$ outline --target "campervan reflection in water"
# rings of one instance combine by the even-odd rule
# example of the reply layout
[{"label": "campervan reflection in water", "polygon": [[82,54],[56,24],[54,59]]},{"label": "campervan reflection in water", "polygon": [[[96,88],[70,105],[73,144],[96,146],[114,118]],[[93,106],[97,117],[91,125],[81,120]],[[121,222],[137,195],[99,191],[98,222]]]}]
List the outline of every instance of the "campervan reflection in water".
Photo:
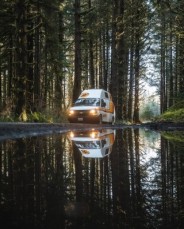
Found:
[{"label": "campervan reflection in water", "polygon": [[116,131],[111,129],[101,129],[103,130],[98,130],[82,131],[70,132],[68,136],[71,141],[75,144],[83,156],[87,158],[102,158],[109,155],[111,153],[113,144],[115,140]]}]

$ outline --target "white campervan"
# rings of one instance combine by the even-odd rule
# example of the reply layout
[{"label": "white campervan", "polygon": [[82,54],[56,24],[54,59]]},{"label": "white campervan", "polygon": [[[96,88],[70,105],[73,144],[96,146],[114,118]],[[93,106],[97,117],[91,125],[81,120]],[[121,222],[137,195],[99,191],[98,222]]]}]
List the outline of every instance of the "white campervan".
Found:
[{"label": "white campervan", "polygon": [[90,89],[88,90],[84,90],[74,104],[69,110],[68,117],[69,122],[74,123],[78,122],[91,123],[112,123],[112,125],[115,121],[115,108],[113,103],[111,94],[108,92],[102,89]]},{"label": "white campervan", "polygon": [[81,153],[83,157],[88,158],[103,158],[109,155],[112,151],[112,147],[114,143],[116,134],[116,130],[110,129],[105,129],[101,130],[97,130],[79,131],[73,131],[68,133],[68,137],[76,146]]}]

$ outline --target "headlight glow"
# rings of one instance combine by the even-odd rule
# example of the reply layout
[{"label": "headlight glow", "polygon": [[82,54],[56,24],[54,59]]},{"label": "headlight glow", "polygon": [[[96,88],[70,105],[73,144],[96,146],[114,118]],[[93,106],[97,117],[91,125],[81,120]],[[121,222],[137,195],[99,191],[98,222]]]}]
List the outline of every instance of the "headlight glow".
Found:
[{"label": "headlight glow", "polygon": [[71,131],[69,135],[72,139],[74,137],[74,133],[72,132]]},{"label": "headlight glow", "polygon": [[98,114],[98,110],[94,109],[92,109],[91,111],[90,109],[90,114],[93,115],[97,115]]},{"label": "headlight glow", "polygon": [[73,109],[72,111],[71,109],[69,112],[69,115],[73,115],[74,113]]},{"label": "headlight glow", "polygon": [[95,138],[96,137],[96,133],[95,132],[91,132],[90,135],[91,138]]}]

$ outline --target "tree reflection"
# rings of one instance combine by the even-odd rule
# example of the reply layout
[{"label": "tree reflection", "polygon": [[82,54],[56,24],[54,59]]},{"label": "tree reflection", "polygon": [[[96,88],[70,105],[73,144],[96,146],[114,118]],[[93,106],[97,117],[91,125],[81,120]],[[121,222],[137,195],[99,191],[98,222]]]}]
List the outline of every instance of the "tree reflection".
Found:
[{"label": "tree reflection", "polygon": [[0,220],[5,227],[16,228],[77,228],[78,226],[86,228],[181,228],[184,218],[184,199],[183,195],[184,187],[184,153],[183,155],[184,144],[180,141],[179,145],[175,140],[170,141],[163,137],[158,133],[148,131],[139,129],[124,129],[122,130],[117,130],[114,143],[111,147],[111,153],[103,157],[84,157],[77,146],[70,141],[67,136],[63,135],[41,137],[36,137],[2,142],[0,147]]}]

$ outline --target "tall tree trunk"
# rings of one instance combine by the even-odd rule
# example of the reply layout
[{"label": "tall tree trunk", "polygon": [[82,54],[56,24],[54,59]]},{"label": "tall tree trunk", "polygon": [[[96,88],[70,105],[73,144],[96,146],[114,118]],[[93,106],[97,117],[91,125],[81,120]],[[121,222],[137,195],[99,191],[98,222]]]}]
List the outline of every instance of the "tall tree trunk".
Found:
[{"label": "tall tree trunk", "polygon": [[[0,77],[0,112],[1,112],[3,100],[2,99],[2,77]],[[2,75],[1,62],[0,60],[0,75]]]},{"label": "tall tree trunk", "polygon": [[184,25],[184,16],[183,11],[184,7],[184,3],[183,1],[179,1],[180,12],[180,16],[179,19],[180,17],[179,24],[180,28],[179,45],[179,78],[180,76],[179,81],[179,95],[183,97],[182,98],[184,97],[184,41],[183,37]]},{"label": "tall tree trunk", "polygon": [[135,57],[135,92],[134,107],[134,111],[133,120],[135,123],[139,123],[140,122],[139,117],[139,90],[141,89],[139,89],[140,67],[140,47],[139,43],[140,43],[139,37],[137,37],[136,40]]},{"label": "tall tree trunk", "polygon": [[13,48],[14,43],[13,45],[13,38],[11,34],[10,39],[10,47],[11,51],[10,49],[9,60],[9,65],[8,69],[9,69],[8,86],[7,90],[7,96],[10,98],[12,95],[12,86],[13,70],[14,55]]},{"label": "tall tree trunk", "polygon": [[134,68],[133,69],[134,61],[134,44],[133,46],[134,41],[134,37],[133,37],[134,35],[132,34],[131,40],[132,42],[131,41],[130,55],[129,53],[130,57],[130,70],[129,83],[128,104],[128,113],[127,117],[130,122],[132,122],[133,117],[132,113],[133,103],[133,94],[134,78],[133,70]]},{"label": "tall tree trunk", "polygon": [[[95,83],[94,68],[94,61],[93,46],[93,37],[91,32],[90,31],[89,42],[89,67],[90,83],[90,88],[94,88],[95,87]],[[91,8],[91,0],[88,0],[88,5],[90,11]]]},{"label": "tall tree trunk", "polygon": [[26,97],[25,91],[26,93],[26,66],[27,62],[26,53],[27,44],[26,35],[26,1],[24,0],[17,0],[15,5],[16,25],[16,50],[15,48],[16,54],[16,60],[15,58],[16,64],[16,70],[14,80],[15,78],[15,92],[14,90],[16,102],[15,103],[15,114],[16,116],[20,116],[20,115],[26,107]]},{"label": "tall tree trunk", "polygon": [[175,68],[174,75],[175,73],[175,77],[174,81],[175,79],[174,92],[174,97],[176,98],[178,95],[178,88],[179,74],[178,75],[179,69],[179,46],[178,44],[179,40],[177,36],[176,39],[176,48],[175,46],[176,51],[175,60],[174,65],[175,63]]},{"label": "tall tree trunk", "polygon": [[117,119],[121,119],[124,118],[123,108],[126,102],[122,100],[125,99],[126,90],[125,86],[126,70],[126,60],[125,39],[124,35],[125,36],[124,32],[125,32],[123,21],[124,17],[124,1],[119,1],[114,0],[113,5],[113,16],[112,21],[113,19],[112,28],[112,66],[111,91],[115,105],[116,109],[116,113]]},{"label": "tall tree trunk", "polygon": [[172,46],[173,41],[173,37],[172,26],[173,26],[172,22],[171,13],[170,14],[170,24],[169,22],[170,28],[170,34],[169,49],[169,71],[170,69],[169,76],[170,76],[169,83],[170,88],[169,89],[169,106],[172,106],[173,104],[174,88],[174,84],[173,79],[174,81],[173,74],[173,44]]},{"label": "tall tree trunk", "polygon": [[179,64],[180,62],[179,69],[180,74],[179,83],[179,95],[182,95],[183,98],[184,90],[184,63],[183,65],[184,61],[184,39],[182,39],[184,38],[180,39],[180,59]]},{"label": "tall tree trunk", "polygon": [[104,71],[103,75],[104,73],[103,79],[104,77],[104,89],[107,90],[108,90],[108,86],[109,70],[109,41],[108,26],[108,21],[107,24],[106,31],[104,32],[103,39],[103,50],[104,48],[103,53],[104,67]]},{"label": "tall tree trunk", "polygon": [[27,15],[29,15],[29,18],[30,22],[28,26],[27,27],[28,31],[32,31],[27,33],[27,63],[28,61],[27,74],[26,91],[26,99],[27,97],[26,106],[28,114],[32,110],[34,102],[33,99],[34,98],[33,91],[33,80],[34,82],[33,75],[33,55],[33,23],[30,18],[33,16],[31,11],[32,11],[31,7],[29,6],[27,10]]},{"label": "tall tree trunk", "polygon": [[161,16],[162,26],[161,43],[161,74],[160,91],[160,112],[163,113],[166,109],[166,91],[165,87],[167,86],[165,84],[166,80],[166,69],[165,71],[166,65],[165,67],[166,63],[165,46],[165,22],[166,24],[165,20],[165,16],[163,12]]},{"label": "tall tree trunk", "polygon": [[112,95],[113,99],[116,109],[117,109],[118,91],[118,87],[117,70],[117,56],[116,43],[116,39],[117,25],[116,18],[118,14],[118,0],[113,0],[112,18],[112,34],[111,57],[111,73],[110,86],[110,91]]},{"label": "tall tree trunk", "polygon": [[73,95],[73,102],[77,99],[80,93],[81,89],[81,29],[80,12],[80,0],[75,0],[74,8],[75,12],[75,74],[74,78]]},{"label": "tall tree trunk", "polygon": [[[58,114],[59,117],[62,109],[63,104],[64,104],[62,91],[63,73],[63,39],[64,35],[63,30],[64,32],[63,17],[63,12],[59,12],[58,15],[59,26],[58,27],[59,34],[58,43],[58,56],[59,62],[56,67],[57,68],[56,77],[55,94],[56,94],[55,101],[55,109],[57,110]],[[62,2],[63,4],[63,0],[59,2]]]},{"label": "tall tree trunk", "polygon": [[135,95],[134,102],[134,107],[133,120],[135,123],[139,123],[140,122],[139,115],[139,109],[140,103],[139,99],[140,87],[140,60],[141,54],[140,54],[142,46],[141,45],[141,38],[143,34],[142,34],[140,22],[142,18],[141,15],[142,14],[141,10],[141,6],[139,1],[137,1],[136,6],[137,4],[137,9],[135,15],[135,22],[134,20],[135,28],[135,59],[134,63],[135,67],[135,84],[134,89],[135,87],[134,97]]},{"label": "tall tree trunk", "polygon": [[89,64],[90,80],[90,88],[94,88],[95,87],[95,83],[94,70],[94,63],[93,58],[94,60],[93,49],[93,42],[91,37],[90,35],[89,46]]},{"label": "tall tree trunk", "polygon": [[[101,44],[99,47],[98,64],[99,62],[98,67],[99,65],[99,88],[103,88],[104,83],[103,82],[103,56],[102,51],[103,53],[103,48]],[[99,43],[102,44],[102,35],[100,31],[99,39]]]},{"label": "tall tree trunk", "polygon": [[35,50],[34,57],[35,61],[34,72],[34,108],[35,110],[39,110],[39,107],[42,108],[41,99],[41,81],[40,77],[41,63],[41,56],[40,43],[41,45],[40,36],[40,26],[39,26],[41,23],[40,8],[40,4],[38,0],[36,6],[38,14],[36,21],[35,38]]},{"label": "tall tree trunk", "polygon": [[124,96],[125,74],[125,63],[126,65],[125,56],[125,42],[124,35],[125,31],[124,26],[124,0],[123,1],[119,1],[119,14],[117,20],[117,32],[116,36],[117,44],[116,49],[117,47],[117,61],[118,59],[117,68],[118,86],[118,92],[117,115],[117,119],[121,120],[122,119],[124,118],[123,110],[123,106],[125,102],[124,100]]}]

